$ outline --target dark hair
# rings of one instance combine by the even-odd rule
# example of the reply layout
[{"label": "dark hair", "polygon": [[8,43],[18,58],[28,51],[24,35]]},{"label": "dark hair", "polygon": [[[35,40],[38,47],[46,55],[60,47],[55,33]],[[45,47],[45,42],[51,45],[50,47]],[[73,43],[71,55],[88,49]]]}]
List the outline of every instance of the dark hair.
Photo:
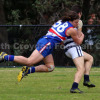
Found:
[{"label": "dark hair", "polygon": [[79,19],[79,17],[77,13],[73,11],[67,11],[69,12],[65,12],[63,17],[61,18],[62,22],[68,21],[72,21],[78,19]]},{"label": "dark hair", "polygon": [[73,5],[71,9],[71,10],[76,12],[77,14],[81,12],[82,12],[82,7],[79,5]]}]

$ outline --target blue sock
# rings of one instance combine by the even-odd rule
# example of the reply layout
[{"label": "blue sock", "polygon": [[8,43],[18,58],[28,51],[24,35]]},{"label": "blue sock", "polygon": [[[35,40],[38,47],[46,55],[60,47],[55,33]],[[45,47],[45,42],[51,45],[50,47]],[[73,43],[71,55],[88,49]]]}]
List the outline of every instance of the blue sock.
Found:
[{"label": "blue sock", "polygon": [[78,88],[78,83],[74,82],[73,81],[72,89],[74,89]]},{"label": "blue sock", "polygon": [[84,82],[87,81],[89,81],[89,75],[84,75]]},{"label": "blue sock", "polygon": [[30,67],[29,71],[28,69],[28,74],[36,72],[35,71],[35,67]]},{"label": "blue sock", "polygon": [[4,59],[7,61],[14,61],[14,55],[8,55],[4,56]]}]

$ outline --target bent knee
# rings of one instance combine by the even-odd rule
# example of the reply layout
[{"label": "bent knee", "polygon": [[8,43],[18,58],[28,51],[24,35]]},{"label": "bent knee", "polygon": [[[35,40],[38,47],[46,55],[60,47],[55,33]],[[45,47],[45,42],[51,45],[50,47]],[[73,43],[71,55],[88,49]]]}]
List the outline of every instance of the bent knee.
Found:
[{"label": "bent knee", "polygon": [[53,65],[47,65],[48,69],[48,72],[52,72],[55,68],[55,66]]},{"label": "bent knee", "polygon": [[27,64],[25,65],[30,66],[31,66],[35,63],[32,63],[35,61],[31,61],[28,57]]},{"label": "bent knee", "polygon": [[91,62],[93,62],[93,57],[90,55],[89,54],[85,60]]},{"label": "bent knee", "polygon": [[31,65],[32,67],[32,65],[29,61],[26,65],[30,67]]},{"label": "bent knee", "polygon": [[93,62],[93,58],[94,57],[90,56],[90,61]]}]

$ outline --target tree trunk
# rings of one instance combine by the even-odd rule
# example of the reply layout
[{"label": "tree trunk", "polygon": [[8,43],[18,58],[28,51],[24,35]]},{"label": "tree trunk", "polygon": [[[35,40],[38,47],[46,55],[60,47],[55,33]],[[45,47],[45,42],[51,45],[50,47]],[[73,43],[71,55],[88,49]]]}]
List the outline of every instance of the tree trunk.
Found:
[{"label": "tree trunk", "polygon": [[[6,29],[6,27],[0,27],[0,51],[3,51],[8,52],[10,48],[9,49],[8,40],[8,35]],[[3,0],[0,0],[0,25],[5,25],[6,23],[4,11],[3,6]]]},{"label": "tree trunk", "polygon": [[87,18],[89,14],[90,6],[91,8],[90,1],[92,0],[83,0],[83,5],[82,10],[83,14],[84,14],[82,19],[85,20],[87,20]]},{"label": "tree trunk", "polygon": [[[6,29],[7,31],[6,27],[0,27],[0,52],[3,52],[1,51],[9,53],[10,47],[8,43],[8,35]],[[0,0],[0,25],[5,25],[6,24],[4,11],[3,6],[3,0]],[[0,63],[0,66],[7,66],[9,64],[7,63]]]}]

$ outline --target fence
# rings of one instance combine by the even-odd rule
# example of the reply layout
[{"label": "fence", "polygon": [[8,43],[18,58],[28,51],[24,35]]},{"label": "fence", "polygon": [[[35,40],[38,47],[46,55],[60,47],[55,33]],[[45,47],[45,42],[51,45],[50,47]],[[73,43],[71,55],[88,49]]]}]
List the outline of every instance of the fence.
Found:
[{"label": "fence", "polygon": [[[35,45],[38,40],[41,36],[45,35],[50,27],[50,25],[0,25],[0,33],[2,38],[3,38],[0,44],[1,51],[6,51],[8,53],[16,55],[22,55],[26,57],[28,57],[32,52],[35,48]],[[100,30],[100,25],[94,25],[88,26],[90,25],[84,25],[83,28],[83,33],[85,34],[85,38],[83,44],[81,45],[83,50],[84,51],[88,52],[90,54],[94,57],[94,61],[93,65],[96,66],[100,66],[100,48]],[[59,46],[58,44],[58,46],[53,52],[54,59],[56,67],[57,66],[72,66],[74,65],[72,61],[72,60],[65,56],[63,48],[63,46]],[[5,65],[9,66],[16,65],[14,66],[18,66],[21,65],[16,63],[10,62],[6,62],[8,63],[1,63],[0,66]],[[1,31],[4,30],[6,31]],[[39,62],[42,63],[44,62]],[[7,35],[4,35],[5,34]]]}]

